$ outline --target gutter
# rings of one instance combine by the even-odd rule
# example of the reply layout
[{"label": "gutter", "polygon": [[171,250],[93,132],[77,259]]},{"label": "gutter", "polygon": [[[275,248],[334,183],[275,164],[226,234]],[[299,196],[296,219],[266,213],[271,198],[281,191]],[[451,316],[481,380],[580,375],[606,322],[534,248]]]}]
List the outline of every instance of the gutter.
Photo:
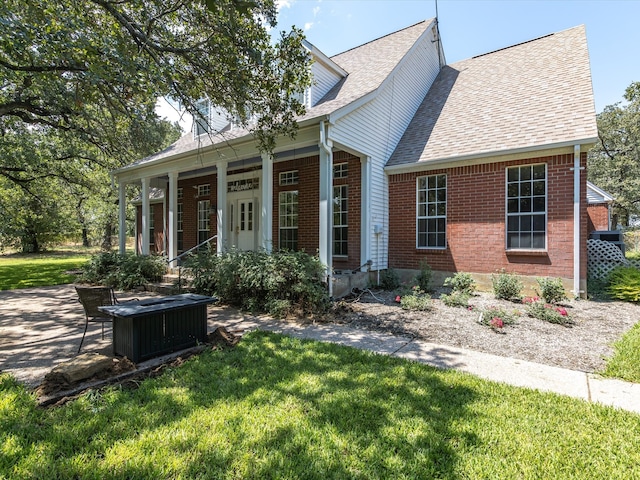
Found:
[{"label": "gutter", "polygon": [[573,245],[573,249],[574,253],[573,258],[573,288],[575,297],[579,298],[581,293],[580,286],[580,270],[581,258],[580,251],[581,243],[580,235],[581,231],[580,218],[580,207],[581,203],[580,192],[580,180],[581,172],[580,161],[581,145],[577,143],[574,147],[574,167],[572,168],[574,175],[574,196],[573,223],[574,229],[573,234],[574,238]]},{"label": "gutter", "polygon": [[[220,141],[211,143],[201,147],[197,146],[186,151],[152,160],[147,161],[143,163],[137,163],[124,166],[110,172],[111,175],[116,177],[120,174],[133,172],[137,170],[142,170],[148,167],[162,165],[162,164],[208,153],[210,151],[220,150],[222,148],[237,147],[245,144],[256,143],[255,138],[251,133],[229,139],[220,139]],[[328,120],[329,115],[322,115],[310,119],[306,119],[298,123],[298,131],[304,128],[315,125],[319,122]],[[160,152],[153,155],[158,155]]]},{"label": "gutter", "polygon": [[[320,121],[319,144],[320,149],[324,151],[329,159],[329,163],[326,174],[323,176],[322,170],[320,173],[320,179],[326,181],[329,186],[325,188],[329,189],[327,201],[326,210],[327,217],[326,220],[326,233],[323,239],[320,234],[320,242],[326,242],[326,271],[329,297],[333,297],[333,279],[332,256],[332,244],[331,240],[333,225],[333,207],[331,199],[332,181],[333,175],[332,146],[332,142],[329,138],[330,123],[325,131],[325,121]],[[322,223],[320,226],[320,232],[322,232]],[[322,185],[319,190],[322,192]],[[322,160],[321,162],[321,170],[322,168]],[[319,221],[322,222],[322,217]]]},{"label": "gutter", "polygon": [[464,155],[436,158],[432,160],[417,161],[395,165],[385,166],[384,170],[390,175],[396,174],[418,172],[438,168],[445,168],[449,164],[457,166],[462,162],[469,162],[469,164],[480,164],[504,161],[509,161],[512,159],[501,159],[500,157],[543,152],[546,150],[551,150],[585,145],[585,146],[597,143],[599,137],[590,137],[583,139],[578,139],[570,141],[504,150],[490,151]]}]

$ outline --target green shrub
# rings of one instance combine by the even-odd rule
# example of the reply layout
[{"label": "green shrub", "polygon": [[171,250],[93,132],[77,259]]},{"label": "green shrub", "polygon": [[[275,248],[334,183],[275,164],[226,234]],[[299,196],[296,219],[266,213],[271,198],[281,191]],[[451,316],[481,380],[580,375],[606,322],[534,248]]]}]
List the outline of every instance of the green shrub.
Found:
[{"label": "green shrub", "polygon": [[396,271],[392,268],[388,268],[380,273],[380,287],[385,290],[391,291],[397,289],[400,285],[399,277]]},{"label": "green shrub", "polygon": [[93,256],[83,267],[83,273],[78,277],[79,282],[94,284],[101,284],[123,290],[129,290],[146,284],[146,283],[158,281],[166,271],[166,265],[162,257],[137,255],[132,253],[122,254],[110,252],[104,252]]},{"label": "green shrub", "polygon": [[567,326],[575,323],[568,313],[566,309],[562,307],[558,307],[535,299],[524,300],[528,304],[526,309],[527,315],[548,322]]},{"label": "green shrub", "polygon": [[520,300],[522,296],[521,293],[524,287],[518,276],[512,273],[508,273],[503,270],[498,275],[492,275],[492,282],[494,294],[497,299],[503,299],[512,301],[515,300]]},{"label": "green shrub", "polygon": [[475,281],[469,273],[463,272],[458,272],[452,277],[447,277],[444,282],[444,285],[452,288],[454,292],[459,292],[468,294],[472,294],[476,290],[476,285]]},{"label": "green shrub", "polygon": [[198,293],[217,296],[221,302],[239,307],[246,310],[267,312],[276,317],[282,317],[295,313],[315,313],[324,312],[330,304],[326,284],[323,280],[325,269],[318,259],[303,252],[284,252],[244,251],[232,250],[219,255],[214,252],[202,252],[185,260],[185,269],[192,278],[193,289]]},{"label": "green shrub", "polygon": [[444,294],[440,295],[440,299],[446,306],[453,307],[463,307],[467,308],[469,305],[469,300],[470,296],[468,293],[454,290],[451,294]]},{"label": "green shrub", "polygon": [[625,301],[636,302],[640,302],[640,270],[633,267],[618,267],[611,272],[608,277],[609,287],[608,285],[607,292],[614,298]]},{"label": "green shrub", "polygon": [[550,278],[547,277],[543,278],[537,278],[537,282],[540,288],[535,291],[545,300],[545,302],[554,304],[562,301],[568,299],[561,278]]},{"label": "green shrub", "polygon": [[430,295],[421,290],[419,286],[414,286],[411,293],[408,294],[401,297],[400,305],[402,309],[409,310],[428,311],[432,309],[432,301]]},{"label": "green shrub", "polygon": [[420,272],[415,278],[415,283],[419,286],[422,291],[426,292],[430,290],[429,286],[432,275],[432,270],[430,266],[425,260],[420,261]]},{"label": "green shrub", "polygon": [[[482,311],[480,323],[498,329],[505,325],[511,325],[515,324],[520,314],[516,311],[509,312],[507,309],[499,306],[492,306]],[[495,319],[500,320],[500,322],[496,322]]]}]

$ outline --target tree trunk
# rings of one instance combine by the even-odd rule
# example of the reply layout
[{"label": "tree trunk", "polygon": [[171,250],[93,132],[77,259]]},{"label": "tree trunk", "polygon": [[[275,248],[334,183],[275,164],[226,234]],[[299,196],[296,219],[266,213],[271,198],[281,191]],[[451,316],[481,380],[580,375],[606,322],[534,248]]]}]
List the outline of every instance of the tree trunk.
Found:
[{"label": "tree trunk", "polygon": [[90,242],[88,234],[88,229],[85,227],[83,227],[82,230],[82,243],[83,247],[91,247]]},{"label": "tree trunk", "polygon": [[113,222],[113,218],[109,217],[104,226],[103,235],[101,246],[102,251],[111,251],[112,249]]},{"label": "tree trunk", "polygon": [[36,230],[31,226],[26,226],[25,230],[21,240],[22,248],[22,253],[40,253],[40,248]]}]

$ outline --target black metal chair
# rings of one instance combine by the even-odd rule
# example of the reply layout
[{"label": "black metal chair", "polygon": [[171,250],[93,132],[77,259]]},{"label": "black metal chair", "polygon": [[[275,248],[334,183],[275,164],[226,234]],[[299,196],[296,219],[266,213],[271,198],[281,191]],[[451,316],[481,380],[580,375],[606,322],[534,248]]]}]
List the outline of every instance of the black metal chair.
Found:
[{"label": "black metal chair", "polygon": [[99,286],[95,287],[91,286],[76,286],[75,288],[78,295],[78,300],[83,306],[85,314],[85,326],[81,342],[77,353],[80,353],[88,327],[89,322],[100,322],[102,325],[102,339],[104,339],[104,323],[112,323],[112,318],[99,311],[98,307],[120,303],[117,299],[113,288],[109,287]]}]

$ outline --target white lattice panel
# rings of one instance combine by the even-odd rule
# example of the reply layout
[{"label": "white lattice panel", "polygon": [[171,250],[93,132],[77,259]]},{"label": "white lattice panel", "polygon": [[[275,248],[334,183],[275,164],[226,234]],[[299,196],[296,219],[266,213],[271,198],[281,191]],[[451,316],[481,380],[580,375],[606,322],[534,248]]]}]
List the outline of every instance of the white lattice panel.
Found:
[{"label": "white lattice panel", "polygon": [[609,242],[593,239],[587,240],[588,252],[588,277],[605,280],[609,273],[616,268],[620,266],[631,266],[640,267],[640,262],[627,260],[621,250],[615,245]]}]

